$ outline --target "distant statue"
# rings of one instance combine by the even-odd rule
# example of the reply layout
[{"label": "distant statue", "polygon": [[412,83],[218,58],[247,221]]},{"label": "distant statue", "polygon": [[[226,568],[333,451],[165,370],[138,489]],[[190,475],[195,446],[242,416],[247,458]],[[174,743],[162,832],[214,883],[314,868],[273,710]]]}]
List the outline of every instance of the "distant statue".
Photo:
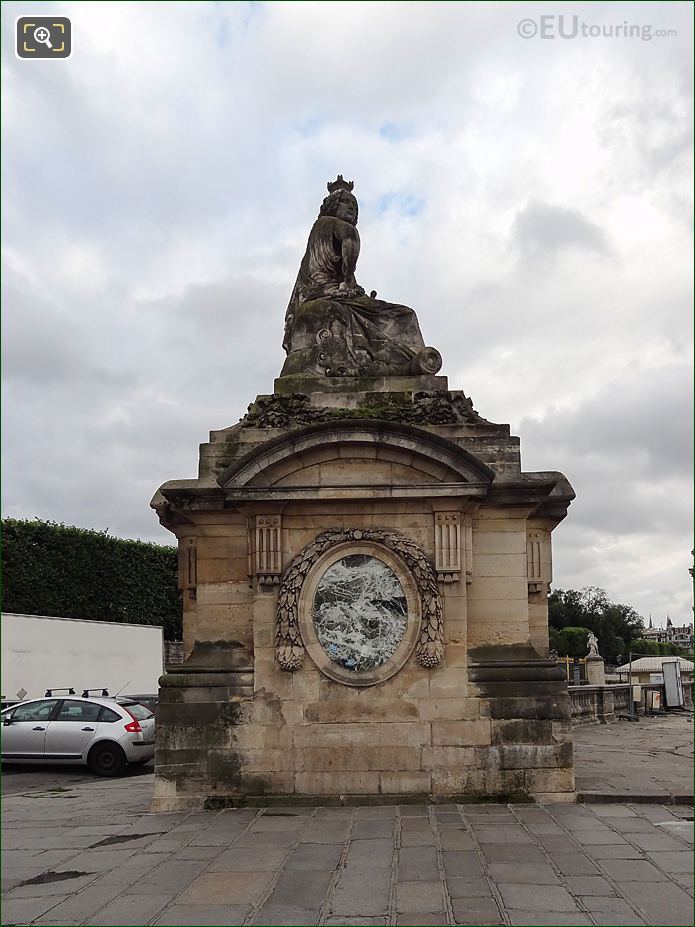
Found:
[{"label": "distant statue", "polygon": [[374,376],[435,374],[441,368],[441,357],[436,349],[425,346],[415,312],[407,306],[392,304],[376,298],[376,290],[367,295],[355,278],[355,269],[360,250],[360,239],[357,229],[358,205],[352,191],[355,184],[339,175],[335,182],[327,184],[329,195],[324,199],[319,215],[312,228],[287,310],[283,346],[288,354],[281,375]]},{"label": "distant statue", "polygon": [[598,649],[598,641],[596,636],[593,632],[589,632],[587,641],[588,645],[588,651],[587,656],[589,657],[600,656]]}]

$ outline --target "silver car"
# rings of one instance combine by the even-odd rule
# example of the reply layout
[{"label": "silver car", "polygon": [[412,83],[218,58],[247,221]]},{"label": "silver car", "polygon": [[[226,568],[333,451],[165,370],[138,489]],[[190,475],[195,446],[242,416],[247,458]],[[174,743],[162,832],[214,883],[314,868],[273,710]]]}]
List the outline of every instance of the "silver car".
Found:
[{"label": "silver car", "polygon": [[141,765],[153,757],[155,746],[155,718],[150,710],[135,702],[121,704],[110,698],[51,697],[26,701],[3,710],[1,714],[2,722],[0,726],[1,758],[3,763],[49,762],[54,763],[86,763],[94,774],[104,776],[116,776],[122,774],[128,764]]}]

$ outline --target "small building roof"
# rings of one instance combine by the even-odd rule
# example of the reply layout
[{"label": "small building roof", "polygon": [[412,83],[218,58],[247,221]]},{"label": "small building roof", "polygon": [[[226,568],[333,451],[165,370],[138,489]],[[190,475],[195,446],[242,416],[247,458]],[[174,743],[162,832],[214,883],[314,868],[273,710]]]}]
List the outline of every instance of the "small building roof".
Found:
[{"label": "small building roof", "polygon": [[[672,662],[676,660],[680,662],[682,672],[693,672],[694,666],[693,662],[681,657],[667,656],[666,655],[645,657],[635,660],[631,663],[633,673],[661,673],[663,662]],[[630,664],[626,663],[617,668],[617,672],[622,672],[627,673],[630,669]]]}]

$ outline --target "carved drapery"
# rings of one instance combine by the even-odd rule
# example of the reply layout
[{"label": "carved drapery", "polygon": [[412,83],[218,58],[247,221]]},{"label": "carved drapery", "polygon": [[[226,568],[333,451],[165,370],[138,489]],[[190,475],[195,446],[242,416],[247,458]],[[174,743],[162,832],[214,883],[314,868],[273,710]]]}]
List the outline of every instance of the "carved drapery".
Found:
[{"label": "carved drapery", "polygon": [[283,574],[276,611],[276,656],[281,669],[292,672],[302,668],[305,652],[299,629],[298,612],[301,588],[310,570],[320,557],[333,546],[352,541],[363,543],[375,542],[382,545],[400,557],[412,574],[420,594],[422,615],[422,624],[417,650],[417,660],[423,666],[429,668],[439,665],[443,655],[443,623],[441,602],[437,586],[437,579],[432,565],[417,544],[398,531],[386,529],[366,529],[362,530],[332,529],[321,534],[294,558]]}]

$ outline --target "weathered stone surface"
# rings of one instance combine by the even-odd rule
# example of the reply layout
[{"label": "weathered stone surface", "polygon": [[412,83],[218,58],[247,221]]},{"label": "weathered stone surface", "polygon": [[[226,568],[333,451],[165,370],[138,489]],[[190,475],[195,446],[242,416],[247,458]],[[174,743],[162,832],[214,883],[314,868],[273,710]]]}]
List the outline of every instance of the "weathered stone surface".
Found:
[{"label": "weathered stone surface", "polygon": [[[356,202],[345,181],[339,180],[313,229],[288,308],[285,344],[289,356],[271,394],[259,396],[240,423],[214,431],[200,449],[199,478],[166,482],[151,501],[161,520],[179,539],[186,660],[161,678],[154,810],[217,808],[249,802],[308,802],[313,796],[329,802],[455,799],[482,796],[573,797],[570,706],[562,674],[547,658],[547,593],[551,567],[551,531],[565,515],[574,493],[562,473],[521,471],[519,440],[505,426],[481,419],[464,392],[449,390],[435,350],[426,348],[413,310],[366,295],[354,278],[358,247]],[[356,595],[356,556],[383,580]],[[241,837],[248,849],[273,845],[267,830]],[[444,846],[470,846],[470,835],[443,830]],[[329,845],[346,838],[337,828],[309,839]],[[385,575],[395,576],[404,595],[386,595]],[[404,847],[418,848],[424,832],[404,832]],[[350,597],[337,563],[354,571]],[[278,827],[276,849],[290,833]],[[384,911],[353,912],[378,919]]]}]

